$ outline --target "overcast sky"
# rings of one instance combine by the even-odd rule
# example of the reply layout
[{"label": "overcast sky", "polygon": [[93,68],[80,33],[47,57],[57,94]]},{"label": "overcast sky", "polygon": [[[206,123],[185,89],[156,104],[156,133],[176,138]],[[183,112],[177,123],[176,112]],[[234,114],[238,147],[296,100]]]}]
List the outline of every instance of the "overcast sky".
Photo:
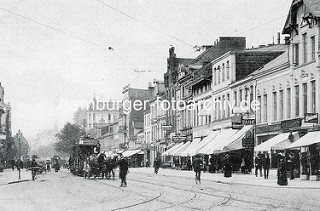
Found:
[{"label": "overcast sky", "polygon": [[[132,87],[147,88],[148,82],[156,78],[163,81],[163,75],[166,71],[166,61],[170,45],[175,46],[177,57],[193,58],[197,55],[191,46],[197,45],[212,44],[220,36],[246,36],[248,47],[272,43],[272,35],[276,37],[276,33],[282,30],[291,2],[290,0],[193,0],[57,0],[51,1],[41,0],[0,0],[0,81],[5,89],[5,102],[10,102],[12,109],[12,127],[14,135],[19,128],[27,137],[33,137],[43,129],[52,128],[56,125],[61,126],[67,121],[72,121],[73,113],[78,106],[91,99],[95,93],[98,98],[109,99],[121,99],[121,93],[123,86],[130,83]],[[138,73],[133,70],[153,72]]]}]

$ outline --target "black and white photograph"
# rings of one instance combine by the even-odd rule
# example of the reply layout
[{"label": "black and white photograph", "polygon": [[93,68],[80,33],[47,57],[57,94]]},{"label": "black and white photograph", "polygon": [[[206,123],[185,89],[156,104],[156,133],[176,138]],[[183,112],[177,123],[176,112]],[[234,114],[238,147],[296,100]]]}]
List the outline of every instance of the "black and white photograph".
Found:
[{"label": "black and white photograph", "polygon": [[118,211],[123,210],[146,211],[233,210],[237,211],[292,210],[320,210],[320,0],[69,0],[0,0],[0,211]]}]

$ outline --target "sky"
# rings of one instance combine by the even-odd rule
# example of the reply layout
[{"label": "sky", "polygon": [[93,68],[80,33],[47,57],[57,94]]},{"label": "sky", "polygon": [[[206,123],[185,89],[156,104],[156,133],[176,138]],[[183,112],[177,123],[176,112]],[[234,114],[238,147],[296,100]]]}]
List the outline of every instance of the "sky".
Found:
[{"label": "sky", "polygon": [[166,71],[166,62],[170,46],[174,46],[177,57],[188,58],[195,58],[198,54],[192,46],[212,45],[216,39],[222,36],[245,36],[248,48],[262,44],[269,44],[276,39],[277,32],[281,32],[291,4],[291,0],[192,0],[57,0],[53,1],[37,0],[0,0],[0,81],[5,89],[5,102],[10,102],[12,109],[12,130],[14,134],[20,129],[26,137],[34,137],[43,130],[52,128],[56,125],[60,128],[68,121],[72,121],[74,111],[80,106],[83,106],[95,96],[103,100],[123,98],[121,92],[124,86],[128,84],[132,87],[146,89],[149,81],[158,80],[163,80],[163,75]]}]

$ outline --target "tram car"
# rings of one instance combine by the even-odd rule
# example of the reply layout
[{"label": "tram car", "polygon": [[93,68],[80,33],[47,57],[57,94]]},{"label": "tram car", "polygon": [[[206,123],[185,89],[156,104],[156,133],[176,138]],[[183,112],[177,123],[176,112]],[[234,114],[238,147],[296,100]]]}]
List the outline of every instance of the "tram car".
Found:
[{"label": "tram car", "polygon": [[93,139],[93,138],[86,137],[84,138],[83,138],[77,143],[73,146],[73,153],[69,160],[69,167],[72,174],[80,176],[84,176],[84,164],[86,157],[94,153],[94,148],[97,146],[98,142],[98,141]]}]

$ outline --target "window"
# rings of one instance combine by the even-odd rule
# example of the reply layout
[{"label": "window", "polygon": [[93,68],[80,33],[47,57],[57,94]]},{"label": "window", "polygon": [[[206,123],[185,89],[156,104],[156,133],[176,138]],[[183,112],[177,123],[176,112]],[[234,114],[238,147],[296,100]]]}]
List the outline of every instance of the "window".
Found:
[{"label": "window", "polygon": [[294,60],[293,58],[294,64],[298,65],[299,63],[299,43],[297,43],[293,45],[294,49],[294,55],[293,53],[294,56]]},{"label": "window", "polygon": [[237,105],[237,91],[234,91],[234,105]]},{"label": "window", "polygon": [[299,86],[295,86],[295,116],[298,117],[299,115]]},{"label": "window", "polygon": [[291,89],[289,88],[287,88],[287,118],[291,118]]},{"label": "window", "polygon": [[108,114],[108,120],[110,123],[111,119],[111,114]]},{"label": "window", "polygon": [[249,88],[245,88],[245,98],[246,104],[244,105],[249,107],[250,106],[249,103],[250,100],[248,99],[249,95]]},{"label": "window", "polygon": [[264,118],[263,117],[264,122],[267,122],[267,111],[268,113],[267,108],[267,94],[264,94],[263,97],[263,104]]},{"label": "window", "polygon": [[243,98],[242,94],[243,90],[239,90],[239,102],[240,100],[239,105],[240,105],[243,99]]},{"label": "window", "polygon": [[273,120],[276,121],[277,119],[277,93],[275,92],[273,92]]},{"label": "window", "polygon": [[227,105],[226,109],[227,107],[226,112],[226,117],[229,117],[230,115],[230,104],[229,106],[230,102],[230,96],[231,95],[227,94],[227,98],[226,107]]},{"label": "window", "polygon": [[217,83],[217,72],[215,67],[214,69],[214,84],[216,87]]},{"label": "window", "polygon": [[223,95],[222,98],[221,108],[222,114],[222,119],[225,118],[225,106],[226,108],[225,103],[226,103],[225,100],[225,95]]},{"label": "window", "polygon": [[93,122],[95,122],[96,118],[95,114],[93,114]]},{"label": "window", "polygon": [[311,60],[315,60],[315,36],[312,36],[311,39]]},{"label": "window", "polygon": [[252,111],[251,104],[253,100],[253,86],[250,86],[250,93],[249,106],[250,111]]},{"label": "window", "polygon": [[307,113],[308,107],[308,102],[307,104],[308,99],[307,92],[307,83],[304,83],[302,84],[303,88],[303,114]]},{"label": "window", "polygon": [[225,65],[223,62],[222,67],[222,82],[226,81],[225,80]]},{"label": "window", "polygon": [[280,90],[279,93],[279,119],[282,120],[283,118],[284,109],[283,98],[283,90]]},{"label": "window", "polygon": [[261,96],[258,96],[257,99],[259,103],[260,107],[257,111],[257,122],[260,123],[261,123]]},{"label": "window", "polygon": [[219,105],[217,111],[218,109],[218,119],[221,119],[221,97],[218,98],[218,103]]},{"label": "window", "polygon": [[220,84],[221,72],[220,67],[219,65],[217,69],[218,73],[218,82],[216,83]]},{"label": "window", "polygon": [[227,61],[226,66],[226,79],[229,80],[229,73],[230,75],[229,68],[229,61]]},{"label": "window", "polygon": [[307,34],[305,33],[302,35],[303,39],[303,62],[306,63],[307,61]]},{"label": "window", "polygon": [[311,112],[314,113],[316,112],[316,90],[315,81],[311,81]]}]

